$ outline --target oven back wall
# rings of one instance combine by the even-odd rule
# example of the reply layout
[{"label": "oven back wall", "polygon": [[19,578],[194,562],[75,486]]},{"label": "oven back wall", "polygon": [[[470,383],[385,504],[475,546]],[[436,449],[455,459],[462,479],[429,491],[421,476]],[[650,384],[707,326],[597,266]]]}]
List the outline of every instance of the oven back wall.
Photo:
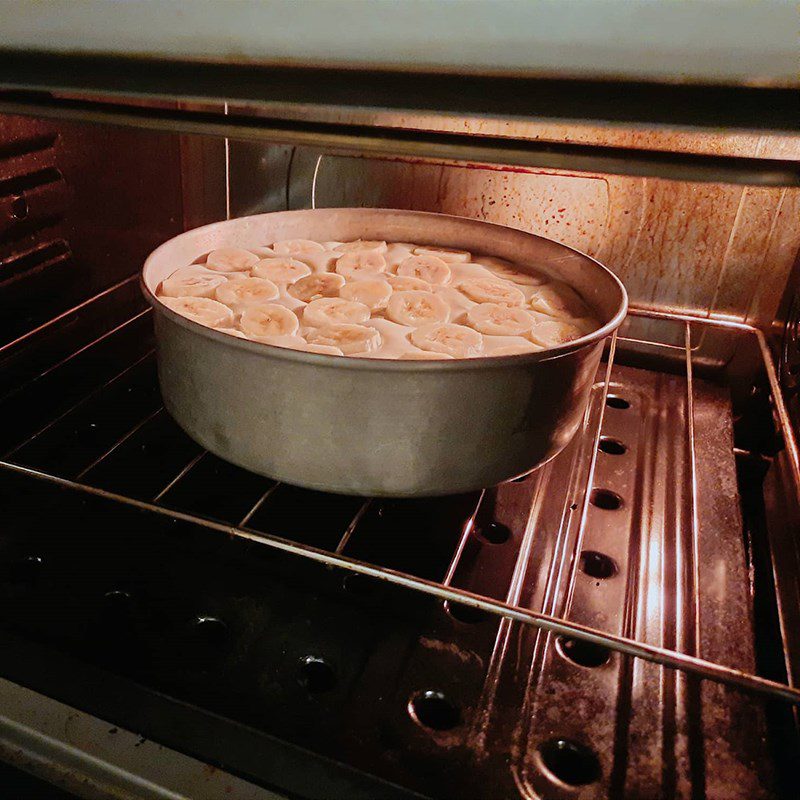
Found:
[{"label": "oven back wall", "polygon": [[[232,216],[282,208],[347,206],[394,207],[463,215],[523,229],[552,238],[590,254],[614,270],[624,282],[635,305],[715,315],[767,325],[773,320],[800,244],[800,190],[768,189],[725,185],[681,183],[655,179],[567,173],[328,156],[320,153],[238,142],[230,142],[230,196]],[[512,122],[330,111],[329,119],[428,129],[744,156],[800,157],[800,138],[738,134],[715,135],[680,132],[634,131],[608,127]]]}]

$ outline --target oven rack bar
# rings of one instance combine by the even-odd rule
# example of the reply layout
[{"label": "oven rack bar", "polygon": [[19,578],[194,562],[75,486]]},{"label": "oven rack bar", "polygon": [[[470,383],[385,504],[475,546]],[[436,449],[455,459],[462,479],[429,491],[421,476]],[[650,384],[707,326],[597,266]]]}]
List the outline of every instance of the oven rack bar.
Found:
[{"label": "oven rack bar", "polygon": [[[509,620],[531,625],[545,631],[582,640],[655,663],[737,688],[771,696],[800,705],[800,689],[694,656],[608,633],[555,616],[536,612],[451,586],[448,578],[439,583],[386,567],[377,566],[343,554],[349,534],[367,508],[363,505],[333,552],[248,528],[247,524],[255,512],[278,485],[273,485],[263,494],[238,525],[230,525],[159,505],[157,501],[167,490],[162,490],[151,503],[2,459],[0,469],[37,480],[192,524],[237,538],[257,543],[320,563],[383,580],[391,584],[418,591],[441,600],[463,604]],[[681,323],[684,331],[687,389],[687,449],[694,459],[694,423],[692,415],[693,374],[691,329],[693,325],[726,328],[756,336],[774,399],[774,410],[783,431],[794,477],[800,476],[797,445],[782,398],[766,340],[760,331],[743,323],[690,316],[684,314],[633,309],[631,315]],[[693,461],[690,468],[693,540],[697,542],[696,487],[696,466]],[[616,341],[615,337],[611,342],[602,391],[607,394],[613,365]],[[448,576],[452,577],[472,519],[468,523],[448,571]],[[203,455],[190,462],[169,484],[174,485]],[[593,475],[594,458],[587,475],[587,498]],[[585,525],[587,507],[585,503],[581,513],[580,529]],[[106,454],[118,447],[118,441]]]},{"label": "oven rack bar", "polygon": [[655,177],[678,181],[725,183],[767,187],[800,187],[800,161],[727,156],[485,135],[441,132],[336,122],[261,116],[238,112],[204,111],[170,107],[146,107],[103,100],[86,100],[51,96],[43,93],[0,94],[0,114],[22,115],[75,122],[113,125],[158,132],[216,136],[242,140],[251,140],[321,150],[329,154],[397,159],[415,159],[438,162],[454,162],[552,169],[642,177]]}]

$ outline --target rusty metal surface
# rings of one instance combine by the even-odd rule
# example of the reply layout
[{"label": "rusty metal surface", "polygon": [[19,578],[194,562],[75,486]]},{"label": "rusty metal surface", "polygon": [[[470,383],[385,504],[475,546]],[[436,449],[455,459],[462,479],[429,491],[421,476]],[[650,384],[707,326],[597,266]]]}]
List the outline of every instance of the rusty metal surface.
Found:
[{"label": "rusty metal surface", "polygon": [[[614,270],[628,288],[632,301],[639,306],[749,321],[762,327],[771,323],[800,244],[800,231],[794,223],[800,202],[798,190],[691,184],[653,179],[554,171],[411,163],[400,160],[369,160],[324,156],[316,175],[315,198],[318,207],[341,205],[390,206],[465,215],[513,226],[553,238],[594,256]],[[439,129],[573,141],[587,141],[751,156],[798,157],[800,139],[741,135],[737,137],[612,130],[588,126],[578,127],[473,120],[459,121],[385,114],[371,117],[384,124],[403,126],[434,126]],[[293,169],[293,207],[307,207],[311,201],[310,171],[303,163],[315,163],[319,153],[298,153]],[[247,185],[249,176],[236,173],[235,177]]]},{"label": "rusty metal surface", "polygon": [[[568,501],[581,502],[575,492],[589,456],[586,436],[571,452],[530,479],[534,501],[528,525],[532,543],[520,600],[531,608],[550,609],[584,623],[693,652],[713,653],[725,662],[743,667],[753,664],[752,631],[741,541],[728,400],[725,391],[700,382],[696,389],[697,455],[701,478],[698,488],[699,532],[692,537],[685,422],[686,382],[681,378],[618,368],[612,377],[612,395],[629,401],[629,408],[607,408],[602,435],[626,448],[624,453],[600,452],[594,486],[617,493],[623,504],[614,510],[591,506],[582,542]],[[542,761],[542,743],[564,738],[596,756],[602,777],[581,789],[581,797],[651,797],[697,795],[713,798],[770,797],[774,791],[764,757],[764,722],[750,700],[602,650],[578,650],[578,657],[600,660],[595,667],[574,662],[550,634],[529,632],[507,625],[502,645],[508,653],[499,674],[515,674],[522,696],[510,693],[499,678],[493,690],[503,700],[480,710],[476,720],[489,719],[507,733],[510,722],[503,718],[503,703],[523,702],[518,727],[513,731],[512,772],[525,797],[572,797],[574,789],[556,780]],[[611,577],[589,576],[579,564],[579,553],[588,551],[612,557],[618,571]],[[494,734],[475,723],[472,742],[488,757],[501,755]],[[699,641],[694,640],[695,612],[699,613]],[[750,722],[746,732],[737,723],[745,713]]]}]

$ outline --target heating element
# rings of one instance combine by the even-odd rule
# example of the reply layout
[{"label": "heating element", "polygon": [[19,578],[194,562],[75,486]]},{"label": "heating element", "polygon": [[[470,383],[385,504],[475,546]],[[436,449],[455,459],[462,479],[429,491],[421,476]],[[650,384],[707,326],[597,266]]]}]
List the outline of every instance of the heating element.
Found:
[{"label": "heating element", "polygon": [[[3,430],[2,494],[6,513],[2,545],[3,647],[0,666],[4,676],[262,785],[275,785],[275,752],[296,746],[318,754],[281,771],[288,793],[326,788],[328,796],[351,796],[355,784],[368,796],[410,792],[454,797],[499,790],[504,795],[589,796],[682,796],[768,798],[787,780],[789,704],[766,697],[798,698],[780,667],[782,617],[769,602],[756,626],[750,611],[769,575],[762,548],[769,516],[758,504],[760,480],[782,437],[788,478],[796,479],[796,449],[761,333],[745,325],[638,311],[608,349],[581,432],[563,453],[531,476],[483,491],[445,498],[403,501],[335,496],[282,485],[236,468],[203,451],[179,430],[160,406],[148,310],[130,310],[139,287],[130,279],[1,349],[8,390],[0,404],[11,425]],[[757,362],[761,378],[752,394],[736,382],[741,366]]]}]

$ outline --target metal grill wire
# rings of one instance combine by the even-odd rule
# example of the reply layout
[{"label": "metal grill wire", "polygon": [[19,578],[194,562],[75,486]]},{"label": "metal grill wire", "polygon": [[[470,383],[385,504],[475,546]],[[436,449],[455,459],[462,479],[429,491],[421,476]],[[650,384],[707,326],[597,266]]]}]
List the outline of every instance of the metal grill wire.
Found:
[{"label": "metal grill wire", "polygon": [[[0,469],[195,525],[325,564],[378,579],[446,601],[466,605],[506,619],[498,633],[495,651],[502,650],[509,631],[508,620],[531,625],[544,631],[581,640],[730,686],[771,696],[800,705],[800,689],[697,657],[609,633],[570,621],[564,618],[519,607],[519,586],[523,576],[530,543],[523,540],[506,602],[498,601],[450,585],[471,530],[481,501],[466,524],[444,579],[440,583],[352,558],[344,554],[348,541],[372,501],[368,500],[359,508],[333,552],[247,528],[249,521],[280,484],[271,485],[234,527],[193,514],[167,508],[159,504],[164,495],[185,477],[205,454],[198,454],[148,502],[98,488],[80,481],[86,473],[113,452],[149,420],[152,415],[138,424],[73,480],[0,459]],[[761,331],[743,323],[649,310],[630,309],[630,315],[681,324],[684,332],[684,348],[651,340],[624,339],[649,346],[684,350],[687,394],[686,444],[689,467],[692,537],[694,552],[695,586],[697,579],[697,471],[695,447],[692,327],[729,329],[756,338],[772,393],[775,414],[783,432],[795,487],[800,488],[800,459],[798,447],[780,391],[777,375],[765,337]],[[585,484],[578,534],[570,565],[570,586],[584,532],[602,427],[602,418],[615,360],[617,337],[615,333],[611,338],[603,383],[601,409]],[[697,613],[695,606],[695,636],[699,635]]]}]

